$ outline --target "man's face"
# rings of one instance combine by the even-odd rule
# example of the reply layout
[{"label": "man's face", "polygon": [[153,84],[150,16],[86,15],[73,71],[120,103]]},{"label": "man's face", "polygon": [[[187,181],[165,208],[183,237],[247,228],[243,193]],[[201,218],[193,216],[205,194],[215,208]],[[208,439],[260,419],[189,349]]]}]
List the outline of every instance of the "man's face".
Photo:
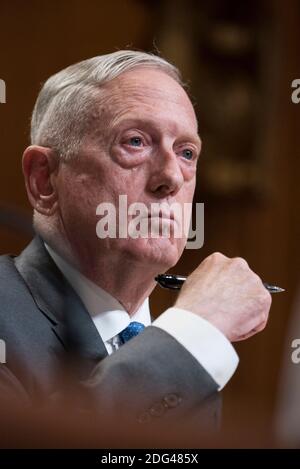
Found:
[{"label": "man's face", "polygon": [[[107,84],[101,93],[99,108],[94,118],[94,126],[82,143],[78,158],[70,162],[62,163],[58,176],[59,209],[64,228],[76,252],[82,255],[94,256],[96,260],[106,255],[118,256],[148,265],[157,266],[158,271],[169,268],[177,262],[182,253],[186,241],[185,237],[134,238],[99,239],[96,234],[96,225],[100,218],[96,214],[96,207],[103,202],[110,202],[118,209],[120,195],[127,195],[128,206],[135,202],[141,202],[150,208],[152,203],[184,204],[192,202],[195,187],[197,159],[200,152],[200,142],[197,131],[197,123],[193,107],[185,91],[175,80],[157,69],[139,68],[124,73]],[[171,225],[177,221],[163,220]]]}]

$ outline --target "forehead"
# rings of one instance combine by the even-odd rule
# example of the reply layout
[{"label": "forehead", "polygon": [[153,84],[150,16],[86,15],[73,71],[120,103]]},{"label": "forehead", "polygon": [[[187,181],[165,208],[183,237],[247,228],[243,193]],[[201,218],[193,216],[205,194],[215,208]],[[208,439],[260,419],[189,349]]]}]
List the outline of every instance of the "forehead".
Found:
[{"label": "forehead", "polygon": [[197,131],[197,122],[193,106],[187,94],[181,85],[163,71],[156,69],[150,69],[145,67],[141,67],[124,73],[112,80],[104,86],[101,101],[102,103],[101,110],[115,125],[125,117],[135,117],[142,118],[143,116],[162,121],[166,119],[175,124],[180,122]]}]

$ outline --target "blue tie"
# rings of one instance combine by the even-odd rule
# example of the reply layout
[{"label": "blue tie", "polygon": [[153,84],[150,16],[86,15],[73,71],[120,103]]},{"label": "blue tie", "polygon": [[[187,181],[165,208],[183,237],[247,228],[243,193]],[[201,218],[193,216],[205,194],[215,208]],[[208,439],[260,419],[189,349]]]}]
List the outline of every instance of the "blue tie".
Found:
[{"label": "blue tie", "polygon": [[136,322],[131,322],[124,330],[119,333],[119,336],[121,340],[122,345],[123,344],[139,334],[139,333],[145,329],[145,327],[142,323]]}]

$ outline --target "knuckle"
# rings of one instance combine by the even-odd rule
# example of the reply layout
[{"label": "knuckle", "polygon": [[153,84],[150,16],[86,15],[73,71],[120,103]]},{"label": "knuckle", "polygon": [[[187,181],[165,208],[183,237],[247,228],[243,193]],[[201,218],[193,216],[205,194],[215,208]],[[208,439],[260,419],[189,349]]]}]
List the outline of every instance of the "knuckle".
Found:
[{"label": "knuckle", "polygon": [[268,314],[265,310],[261,315],[261,324],[266,325],[268,318]]},{"label": "knuckle", "polygon": [[240,257],[236,257],[232,259],[233,262],[240,267],[245,268],[249,268],[249,266],[247,262],[244,258]]},{"label": "knuckle", "polygon": [[227,258],[222,253],[218,252],[215,252],[211,254],[211,255],[207,257],[207,260],[212,262],[215,263],[219,263],[225,260]]},{"label": "knuckle", "polygon": [[269,311],[265,312],[263,323],[263,327],[265,327],[267,324],[269,317],[269,313],[267,312]]},{"label": "knuckle", "polygon": [[253,284],[257,289],[260,297],[265,297],[265,294],[269,295],[269,293],[265,287],[264,286],[261,277],[257,274],[255,272],[251,271],[252,277],[252,282]]},{"label": "knuckle", "polygon": [[267,322],[268,321],[263,321],[257,329],[257,332],[260,332],[264,330],[266,326]]},{"label": "knuckle", "polygon": [[214,259],[222,259],[226,257],[222,254],[223,253],[218,252],[214,252],[210,257],[212,257]]},{"label": "knuckle", "polygon": [[265,294],[263,293],[257,297],[257,299],[258,311],[263,313],[267,310],[267,306],[268,306],[265,298]]},{"label": "knuckle", "polygon": [[258,274],[257,274],[254,272],[252,272],[252,276],[254,281],[255,281],[257,285],[261,286],[262,285],[262,281]]},{"label": "knuckle", "polygon": [[265,323],[268,321],[269,313],[270,308],[269,308],[268,304],[266,307],[266,303],[265,305],[264,303],[261,309],[261,321]]},{"label": "knuckle", "polygon": [[262,295],[263,297],[263,299],[265,306],[269,308],[271,305],[272,301],[272,297],[269,291],[264,287],[263,286],[263,290],[264,290]]}]

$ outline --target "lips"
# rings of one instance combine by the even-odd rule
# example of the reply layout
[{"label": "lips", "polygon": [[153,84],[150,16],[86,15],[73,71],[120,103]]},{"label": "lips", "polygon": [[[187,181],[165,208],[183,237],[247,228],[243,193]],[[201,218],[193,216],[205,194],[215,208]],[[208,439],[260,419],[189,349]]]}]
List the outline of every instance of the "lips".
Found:
[{"label": "lips", "polygon": [[170,220],[175,220],[174,213],[172,210],[160,209],[158,210],[154,208],[151,208],[149,209],[148,218],[160,218]]}]

